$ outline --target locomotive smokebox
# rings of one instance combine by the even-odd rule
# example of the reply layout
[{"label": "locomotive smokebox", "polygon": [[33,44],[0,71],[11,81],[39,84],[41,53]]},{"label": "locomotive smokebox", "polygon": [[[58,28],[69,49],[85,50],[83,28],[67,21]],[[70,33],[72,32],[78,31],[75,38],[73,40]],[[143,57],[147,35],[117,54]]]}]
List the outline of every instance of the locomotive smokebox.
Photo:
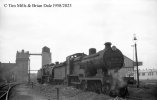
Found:
[{"label": "locomotive smokebox", "polygon": [[89,51],[89,55],[95,54],[96,53],[96,49],[94,48],[90,48]]},{"label": "locomotive smokebox", "polygon": [[111,42],[107,42],[103,45],[105,45],[105,49],[111,48]]}]

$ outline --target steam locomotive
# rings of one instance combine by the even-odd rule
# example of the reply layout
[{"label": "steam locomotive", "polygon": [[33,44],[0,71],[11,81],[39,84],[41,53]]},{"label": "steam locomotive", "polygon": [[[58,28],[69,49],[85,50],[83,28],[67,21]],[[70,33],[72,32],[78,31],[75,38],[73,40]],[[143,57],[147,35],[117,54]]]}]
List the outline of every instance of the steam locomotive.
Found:
[{"label": "steam locomotive", "polygon": [[56,62],[55,64],[48,64],[44,66],[38,71],[37,78],[38,82],[42,83],[46,82],[58,84],[63,83],[68,85],[69,86],[75,86],[80,89],[85,90],[93,91],[99,93],[109,94],[111,96],[119,96],[123,97],[127,95],[128,91],[127,90],[127,83],[120,76],[118,71],[123,67],[124,61],[124,57],[121,51],[114,46],[111,47],[111,43],[110,42],[106,42],[105,44],[105,48],[102,50],[98,52],[97,53],[95,48],[93,48],[89,49],[89,55],[87,55],[83,53],[77,53],[66,57],[66,61],[65,61],[61,63]]}]

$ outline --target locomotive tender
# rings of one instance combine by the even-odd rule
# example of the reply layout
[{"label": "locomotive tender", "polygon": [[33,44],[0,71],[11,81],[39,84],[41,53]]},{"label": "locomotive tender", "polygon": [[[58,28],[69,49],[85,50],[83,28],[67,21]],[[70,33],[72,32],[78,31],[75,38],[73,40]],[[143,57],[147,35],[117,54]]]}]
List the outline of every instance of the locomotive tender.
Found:
[{"label": "locomotive tender", "polygon": [[82,89],[85,90],[95,91],[95,92],[108,94],[112,96],[125,96],[127,93],[127,85],[119,75],[118,70],[122,68],[124,63],[124,57],[120,50],[118,49],[114,46],[111,47],[111,43],[110,42],[106,42],[105,44],[105,48],[102,50],[98,52],[97,53],[95,48],[93,48],[89,49],[89,55],[87,55],[83,53],[78,53],[71,55],[67,57],[65,62],[48,65],[46,65],[41,69],[39,71],[37,77],[38,75],[38,81],[42,82],[46,82],[65,83],[68,85],[72,85]]}]

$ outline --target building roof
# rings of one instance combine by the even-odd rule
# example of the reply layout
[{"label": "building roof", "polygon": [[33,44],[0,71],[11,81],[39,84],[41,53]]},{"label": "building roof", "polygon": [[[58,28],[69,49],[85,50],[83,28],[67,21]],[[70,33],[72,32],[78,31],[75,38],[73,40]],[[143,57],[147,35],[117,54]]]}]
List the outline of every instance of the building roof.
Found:
[{"label": "building roof", "polygon": [[157,69],[142,69],[144,70],[139,70],[139,72],[157,72]]},{"label": "building roof", "polygon": [[130,58],[124,55],[124,58],[126,58],[133,62],[134,61]]}]

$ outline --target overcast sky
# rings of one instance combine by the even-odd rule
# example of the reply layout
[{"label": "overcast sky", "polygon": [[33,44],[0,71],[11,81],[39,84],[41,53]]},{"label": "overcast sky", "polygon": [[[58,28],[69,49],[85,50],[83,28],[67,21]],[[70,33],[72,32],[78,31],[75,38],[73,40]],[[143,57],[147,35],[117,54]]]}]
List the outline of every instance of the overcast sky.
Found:
[{"label": "overcast sky", "polygon": [[[65,61],[66,56],[79,52],[83,52],[88,54],[88,48],[96,48],[98,52],[104,48],[104,43],[109,41],[123,52],[123,54],[132,59],[133,57],[133,48],[130,46],[134,43],[133,40],[133,34],[135,33],[137,38],[138,60],[143,62],[142,69],[157,68],[157,0],[0,0],[0,60],[2,63],[7,62],[15,63],[16,56],[16,52],[23,49],[32,53],[41,53],[42,47],[47,46],[51,49],[52,57],[52,62],[59,61]],[[68,3],[72,4],[72,7],[66,8],[43,8],[32,8],[4,7],[4,4],[20,4],[18,3],[27,4],[45,4],[64,3]],[[41,66],[41,56],[31,56],[31,69],[39,69]]]}]

